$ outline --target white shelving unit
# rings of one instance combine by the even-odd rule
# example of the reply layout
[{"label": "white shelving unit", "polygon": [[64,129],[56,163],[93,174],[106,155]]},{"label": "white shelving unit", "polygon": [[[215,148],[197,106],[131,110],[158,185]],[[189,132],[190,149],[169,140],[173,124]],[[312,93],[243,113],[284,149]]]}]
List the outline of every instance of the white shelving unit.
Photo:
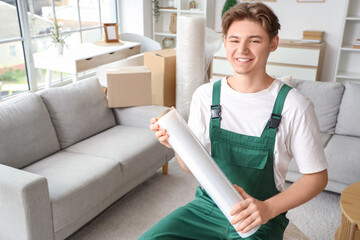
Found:
[{"label": "white shelving unit", "polygon": [[335,81],[337,82],[356,81],[360,81],[360,49],[353,48],[353,44],[356,39],[360,37],[360,0],[347,0],[346,16],[344,20],[343,27],[343,34],[341,42],[341,47],[339,51],[338,56],[336,68],[336,72]]},{"label": "white shelving unit", "polygon": [[213,24],[214,0],[207,1],[209,0],[195,0],[198,4],[198,8],[190,10],[190,4],[191,0],[159,0],[160,12],[160,17],[157,23],[153,15],[153,39],[162,44],[163,39],[167,37],[173,39],[176,47],[176,33],[171,33],[169,29],[171,21],[171,14],[177,14],[177,16],[186,15],[196,15],[205,16],[207,19],[207,27],[213,28],[214,22]]}]

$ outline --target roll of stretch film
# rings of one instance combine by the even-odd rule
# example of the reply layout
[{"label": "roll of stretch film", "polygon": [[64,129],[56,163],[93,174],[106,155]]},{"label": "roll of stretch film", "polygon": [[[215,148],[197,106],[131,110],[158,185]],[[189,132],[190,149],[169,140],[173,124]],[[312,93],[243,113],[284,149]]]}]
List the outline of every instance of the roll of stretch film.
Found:
[{"label": "roll of stretch film", "polygon": [[[238,192],[206,150],[192,132],[185,121],[176,109],[172,109],[159,116],[158,123],[161,129],[166,129],[169,136],[168,141],[169,143],[198,181],[206,191],[229,221],[230,222],[232,218],[230,215],[231,210],[236,203],[243,200],[242,196]],[[256,232],[259,227],[259,226],[244,234],[238,231],[240,237],[244,238],[249,236]]]}]

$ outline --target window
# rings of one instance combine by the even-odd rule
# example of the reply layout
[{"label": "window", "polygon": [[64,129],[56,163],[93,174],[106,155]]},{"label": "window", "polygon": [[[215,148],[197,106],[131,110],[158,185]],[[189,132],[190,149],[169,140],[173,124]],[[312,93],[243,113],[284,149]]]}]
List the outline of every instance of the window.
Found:
[{"label": "window", "polygon": [[23,41],[20,29],[19,21],[19,17],[15,0],[2,0],[0,3],[0,53],[1,51],[0,60],[0,99],[5,96],[29,90],[27,71],[25,65],[25,61]]},{"label": "window", "polygon": [[15,57],[16,59],[17,53],[17,49],[16,45],[11,45],[10,48],[10,53],[11,57]]},{"label": "window", "polygon": [[[103,39],[103,22],[118,22],[117,7],[119,0],[0,0],[0,94],[0,99],[15,94],[30,90],[36,90],[44,86],[45,78],[45,70],[35,69],[31,61],[33,53],[48,50],[54,47],[51,40],[50,32],[55,16],[60,24],[62,32],[67,35],[66,42],[69,49],[75,44],[97,41]],[[52,83],[60,82],[70,77],[66,74],[52,73]]]}]

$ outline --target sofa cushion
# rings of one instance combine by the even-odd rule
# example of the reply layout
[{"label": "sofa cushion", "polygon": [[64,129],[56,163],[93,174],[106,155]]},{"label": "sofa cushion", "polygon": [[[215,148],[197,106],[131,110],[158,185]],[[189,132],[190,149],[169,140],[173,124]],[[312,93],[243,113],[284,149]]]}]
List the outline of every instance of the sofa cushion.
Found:
[{"label": "sofa cushion", "polygon": [[124,125],[134,127],[146,128],[147,129],[149,128],[150,120],[151,118],[156,117],[157,117],[162,114],[167,110],[169,109],[168,107],[153,105],[149,106],[137,106],[131,107],[113,108],[113,110],[117,124],[120,125]]},{"label": "sofa cushion", "polygon": [[34,162],[59,150],[60,146],[53,126],[48,112],[40,97],[32,93],[30,93],[0,103],[0,163],[17,168],[21,168]]},{"label": "sofa cushion", "polygon": [[329,179],[335,182],[343,183],[349,185],[356,182],[360,181],[360,176],[359,172],[360,166],[360,138],[356,137],[344,136],[338,135],[334,135],[330,140],[325,150],[326,157],[328,162],[328,169]]},{"label": "sofa cushion", "polygon": [[[73,145],[64,150],[67,151],[76,153],[89,154],[104,158],[108,158],[116,161],[121,164],[122,173],[124,174],[123,184],[125,184],[133,178],[142,173],[144,169],[148,169],[156,164],[161,166],[174,156],[174,151],[160,144],[154,135],[154,133],[148,129],[138,128],[119,125],[107,130],[90,138]],[[159,159],[163,161],[159,164]]]},{"label": "sofa cushion", "polygon": [[75,84],[68,85],[66,86],[47,90],[41,93],[44,102],[48,109],[62,148],[66,147],[102,131],[115,125],[115,119],[111,109],[107,108],[107,100],[102,88],[96,79],[91,79],[89,80],[83,80]]},{"label": "sofa cushion", "polygon": [[360,97],[360,83],[348,82],[345,85],[345,91],[341,103],[335,131],[336,134],[355,136],[360,137]]},{"label": "sofa cushion", "polygon": [[301,92],[313,102],[316,115],[318,119],[321,132],[329,134],[333,134],[335,131],[336,122],[341,100],[344,92],[344,87],[341,83],[325,82],[314,81],[298,80],[293,79],[292,82],[293,86]]},{"label": "sofa cushion", "polygon": [[121,168],[119,163],[113,160],[101,158],[89,155],[61,151],[24,168],[24,170],[30,172],[46,177],[48,182],[50,199],[52,206],[53,221],[55,233],[76,221],[76,219],[93,209],[105,199],[118,189],[122,180]]}]

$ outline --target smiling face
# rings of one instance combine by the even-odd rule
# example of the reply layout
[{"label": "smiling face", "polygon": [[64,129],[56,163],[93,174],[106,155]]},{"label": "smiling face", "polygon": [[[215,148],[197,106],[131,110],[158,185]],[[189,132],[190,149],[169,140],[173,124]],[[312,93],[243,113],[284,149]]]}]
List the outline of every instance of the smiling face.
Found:
[{"label": "smiling face", "polygon": [[224,44],[228,61],[230,62],[234,69],[234,75],[246,75],[251,76],[255,74],[266,74],[266,63],[270,52],[275,51],[278,44],[278,38],[277,36],[270,40],[269,35],[259,23],[245,19],[246,20],[238,20],[233,22],[230,26],[224,39]]}]

